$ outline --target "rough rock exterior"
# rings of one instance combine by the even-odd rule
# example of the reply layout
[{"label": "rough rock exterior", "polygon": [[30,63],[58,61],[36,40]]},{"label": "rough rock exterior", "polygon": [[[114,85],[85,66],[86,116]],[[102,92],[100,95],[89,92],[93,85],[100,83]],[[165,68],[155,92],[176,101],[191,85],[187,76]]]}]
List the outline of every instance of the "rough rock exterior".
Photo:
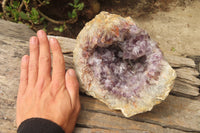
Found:
[{"label": "rough rock exterior", "polygon": [[74,59],[75,68],[79,78],[82,87],[85,92],[107,104],[112,109],[121,110],[123,114],[127,117],[140,113],[151,110],[154,105],[158,104],[167,97],[173,85],[173,82],[176,76],[175,72],[164,59],[162,54],[155,42],[151,40],[148,34],[143,30],[137,27],[130,17],[126,18],[105,12],[102,12],[86,25],[77,37],[77,44],[74,50]]}]

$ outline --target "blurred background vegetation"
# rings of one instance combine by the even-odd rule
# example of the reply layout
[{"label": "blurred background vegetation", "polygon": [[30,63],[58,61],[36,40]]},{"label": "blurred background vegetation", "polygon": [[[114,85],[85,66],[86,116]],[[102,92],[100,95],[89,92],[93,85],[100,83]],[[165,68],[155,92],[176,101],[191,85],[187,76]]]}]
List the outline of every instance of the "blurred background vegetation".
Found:
[{"label": "blurred background vegetation", "polygon": [[[168,6],[169,3],[176,0],[0,0],[0,18],[18,23],[23,23],[27,25],[35,31],[41,29],[45,30],[48,34],[55,35],[64,36],[74,38],[76,38],[77,35],[86,23],[102,10],[110,12],[119,14],[123,16],[127,16],[138,17],[152,13],[161,10],[167,11],[169,7]],[[178,0],[183,2],[185,0]]]}]

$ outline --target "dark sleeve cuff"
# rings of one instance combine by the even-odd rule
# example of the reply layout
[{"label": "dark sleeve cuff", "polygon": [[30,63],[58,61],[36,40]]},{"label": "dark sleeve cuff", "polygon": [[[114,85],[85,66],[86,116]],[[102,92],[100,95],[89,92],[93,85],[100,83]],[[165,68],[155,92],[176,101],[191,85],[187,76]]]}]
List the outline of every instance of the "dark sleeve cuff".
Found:
[{"label": "dark sleeve cuff", "polygon": [[18,128],[17,133],[65,133],[62,128],[55,123],[49,120],[40,118],[32,118],[28,119],[22,122]]}]

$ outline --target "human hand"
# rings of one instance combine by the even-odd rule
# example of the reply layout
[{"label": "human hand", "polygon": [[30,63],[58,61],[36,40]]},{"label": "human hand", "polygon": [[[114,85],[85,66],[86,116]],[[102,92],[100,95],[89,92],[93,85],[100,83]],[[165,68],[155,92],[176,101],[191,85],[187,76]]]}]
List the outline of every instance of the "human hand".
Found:
[{"label": "human hand", "polygon": [[[74,70],[70,69],[65,73],[65,64],[61,49],[59,44],[57,40],[52,38],[48,41],[46,34],[44,31],[41,30],[37,32],[37,37],[31,37],[30,42],[30,56],[27,55],[23,56],[21,63],[21,70],[19,90],[18,90],[16,119],[17,127],[25,120],[31,118],[42,118],[50,120],[62,127],[65,132],[72,132],[74,128],[80,110],[79,89],[79,84]],[[51,72],[51,62],[50,47],[53,55],[52,68],[53,66],[52,75]]]}]

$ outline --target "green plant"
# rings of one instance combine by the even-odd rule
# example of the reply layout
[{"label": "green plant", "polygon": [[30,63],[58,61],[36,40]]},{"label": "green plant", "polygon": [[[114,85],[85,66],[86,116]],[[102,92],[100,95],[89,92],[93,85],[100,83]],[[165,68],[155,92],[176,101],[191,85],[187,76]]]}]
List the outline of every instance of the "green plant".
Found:
[{"label": "green plant", "polygon": [[42,24],[44,27],[42,27],[45,31],[47,28],[48,22],[50,22],[57,25],[61,25],[59,27],[55,27],[54,30],[57,31],[62,32],[67,29],[67,26],[76,22],[77,22],[78,18],[78,12],[84,9],[84,3],[79,1],[80,0],[73,0],[73,2],[71,3],[67,2],[69,6],[68,7],[69,9],[67,10],[73,10],[70,12],[68,12],[68,19],[64,20],[56,20],[48,16],[39,9],[41,9],[40,7],[50,4],[51,0],[9,0],[11,1],[5,0],[5,2],[6,3],[2,4],[2,8],[3,12],[1,13],[0,11],[0,18],[3,18],[8,20],[13,21],[17,23],[24,23],[28,25],[29,27],[34,29],[37,30],[36,24],[37,24],[39,28]]},{"label": "green plant", "polygon": [[49,0],[44,0],[43,3],[43,4],[47,5],[51,3],[50,2]]},{"label": "green plant", "polygon": [[54,30],[57,31],[61,32],[62,33],[66,28],[66,24],[62,24],[64,25],[60,25],[59,27],[55,27]]},{"label": "green plant", "polygon": [[28,14],[31,21],[35,24],[42,23],[40,22],[44,21],[44,17],[40,17],[39,12],[34,8],[33,7],[30,14]]},{"label": "green plant", "polygon": [[[21,11],[20,7],[21,3],[17,1],[13,1],[12,3],[7,6],[6,7],[6,13],[7,11],[6,15],[7,19],[8,17],[12,17],[10,18],[14,20],[13,21],[17,22],[21,20],[26,20],[33,24],[40,24],[42,21],[43,23],[44,17],[40,17],[39,12],[36,10],[37,9],[32,7],[30,11]],[[23,1],[27,4],[31,1],[29,0],[28,0]]]},{"label": "green plant", "polygon": [[42,30],[45,30],[43,31],[47,32],[47,23],[45,22],[44,21],[43,26],[44,26]]},{"label": "green plant", "polygon": [[44,21],[44,17],[40,17],[39,12],[34,8],[32,8],[31,11],[26,13],[21,11],[20,13],[20,17],[24,20],[28,20],[32,23],[34,24],[38,24]]},{"label": "green plant", "polygon": [[19,14],[18,9],[20,5],[20,2],[16,1],[13,1],[13,3],[8,5],[9,6],[6,6],[5,10],[7,11],[6,15],[7,17],[10,16],[11,16],[11,17],[16,23],[19,19]]},{"label": "green plant", "polygon": [[79,3],[79,0],[74,0],[74,3],[69,3],[70,6],[74,8],[73,9],[72,12],[68,12],[68,17],[71,18],[76,18],[78,16],[77,13],[79,11],[83,10],[84,6],[84,3],[83,2]]},{"label": "green plant", "polygon": [[25,1],[28,5],[30,2],[30,0],[24,0],[24,3]]},{"label": "green plant", "polygon": [[39,3],[38,7],[45,5],[46,5],[50,4],[50,0],[42,0],[44,1],[37,0]]},{"label": "green plant", "polygon": [[3,16],[3,13],[0,12],[0,18],[4,17]]},{"label": "green plant", "polygon": [[63,32],[64,31],[64,27],[62,25],[59,27],[55,27],[54,30],[56,31]]}]

